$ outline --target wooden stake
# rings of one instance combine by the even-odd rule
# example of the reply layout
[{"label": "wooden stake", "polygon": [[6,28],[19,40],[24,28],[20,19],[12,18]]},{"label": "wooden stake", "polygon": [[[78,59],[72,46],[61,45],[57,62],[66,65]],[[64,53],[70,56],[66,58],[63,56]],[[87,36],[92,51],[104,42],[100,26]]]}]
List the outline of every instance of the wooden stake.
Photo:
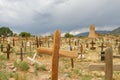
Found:
[{"label": "wooden stake", "polygon": [[10,44],[8,44],[7,47],[7,58],[9,61],[10,55],[9,57],[10,51],[10,47],[11,49]]},{"label": "wooden stake", "polygon": [[23,61],[23,51],[21,47],[20,49],[20,53],[21,51],[20,56],[21,61]]},{"label": "wooden stake", "polygon": [[105,71],[106,75],[105,76],[105,80],[112,80],[113,78],[112,79],[113,75],[112,76],[113,72],[113,52],[111,48],[109,48],[105,50],[105,63],[106,63],[105,67]]},{"label": "wooden stake", "polygon": [[58,30],[56,30],[54,34],[54,40],[53,45],[54,43],[53,47],[53,51],[52,60],[52,80],[58,80],[58,71],[59,59],[59,55],[60,41],[60,31]]}]

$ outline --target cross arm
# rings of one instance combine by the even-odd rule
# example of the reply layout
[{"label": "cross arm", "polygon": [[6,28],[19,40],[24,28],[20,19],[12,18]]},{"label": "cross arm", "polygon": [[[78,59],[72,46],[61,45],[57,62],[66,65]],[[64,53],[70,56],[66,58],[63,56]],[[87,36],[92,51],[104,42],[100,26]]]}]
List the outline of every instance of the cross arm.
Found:
[{"label": "cross arm", "polygon": [[[59,50],[59,56],[62,57],[77,58],[78,56],[78,54],[74,51],[69,51],[63,50]],[[41,47],[37,48],[37,52],[40,54],[47,54],[52,55],[52,48],[48,48]]]}]

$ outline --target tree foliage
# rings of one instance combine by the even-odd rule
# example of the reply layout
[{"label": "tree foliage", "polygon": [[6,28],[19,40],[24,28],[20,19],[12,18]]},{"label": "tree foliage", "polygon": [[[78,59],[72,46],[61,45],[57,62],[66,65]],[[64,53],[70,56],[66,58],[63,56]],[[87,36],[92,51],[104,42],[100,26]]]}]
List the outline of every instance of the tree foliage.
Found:
[{"label": "tree foliage", "polygon": [[67,33],[63,36],[66,38],[75,37],[71,34],[69,33]]},{"label": "tree foliage", "polygon": [[32,35],[28,32],[21,32],[19,35],[19,36],[24,37],[30,37]]},{"label": "tree foliage", "polygon": [[6,36],[4,37],[8,36],[12,36],[13,34],[12,30],[11,30],[7,27],[0,27],[0,38],[2,36]]}]

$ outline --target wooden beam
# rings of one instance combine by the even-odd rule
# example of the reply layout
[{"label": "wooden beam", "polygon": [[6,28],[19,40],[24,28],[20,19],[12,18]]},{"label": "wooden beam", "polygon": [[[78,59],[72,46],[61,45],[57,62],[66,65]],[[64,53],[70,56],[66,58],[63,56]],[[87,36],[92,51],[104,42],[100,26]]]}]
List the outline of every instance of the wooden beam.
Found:
[{"label": "wooden beam", "polygon": [[[62,57],[77,58],[78,56],[78,54],[74,51],[70,51],[60,50],[59,52],[59,56]],[[41,47],[37,48],[37,52],[40,54],[47,54],[52,55],[52,48],[48,48]]]},{"label": "wooden beam", "polygon": [[[105,63],[101,63],[99,64],[97,63],[95,64],[96,63],[89,65],[89,70],[92,71],[105,71]],[[120,64],[114,64],[113,66],[113,70],[116,71],[120,71]]]},{"label": "wooden beam", "polygon": [[100,64],[97,63],[95,64],[96,63],[89,65],[89,70],[92,71],[104,71],[105,67],[105,64],[104,63]]},{"label": "wooden beam", "polygon": [[53,47],[52,54],[53,52],[52,57],[52,80],[58,80],[58,73],[59,59],[59,55],[60,41],[60,31],[58,30],[56,30],[54,34],[54,38]]}]

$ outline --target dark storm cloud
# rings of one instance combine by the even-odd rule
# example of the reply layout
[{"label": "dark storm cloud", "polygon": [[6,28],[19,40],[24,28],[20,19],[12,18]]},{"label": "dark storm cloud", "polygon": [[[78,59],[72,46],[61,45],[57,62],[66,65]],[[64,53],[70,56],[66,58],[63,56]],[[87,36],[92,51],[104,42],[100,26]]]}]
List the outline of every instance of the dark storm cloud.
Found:
[{"label": "dark storm cloud", "polygon": [[77,33],[81,32],[88,31],[89,26],[90,24],[94,24],[95,25],[97,29],[101,29],[103,27],[102,29],[105,29],[109,30],[114,29],[114,28],[119,26],[120,24],[120,8],[119,10],[120,4],[119,6],[120,1],[118,0],[0,0],[0,26],[7,26],[12,28],[15,32],[19,32],[26,31],[37,34],[52,33],[55,29],[59,29],[63,32],[71,32],[76,34]]}]

